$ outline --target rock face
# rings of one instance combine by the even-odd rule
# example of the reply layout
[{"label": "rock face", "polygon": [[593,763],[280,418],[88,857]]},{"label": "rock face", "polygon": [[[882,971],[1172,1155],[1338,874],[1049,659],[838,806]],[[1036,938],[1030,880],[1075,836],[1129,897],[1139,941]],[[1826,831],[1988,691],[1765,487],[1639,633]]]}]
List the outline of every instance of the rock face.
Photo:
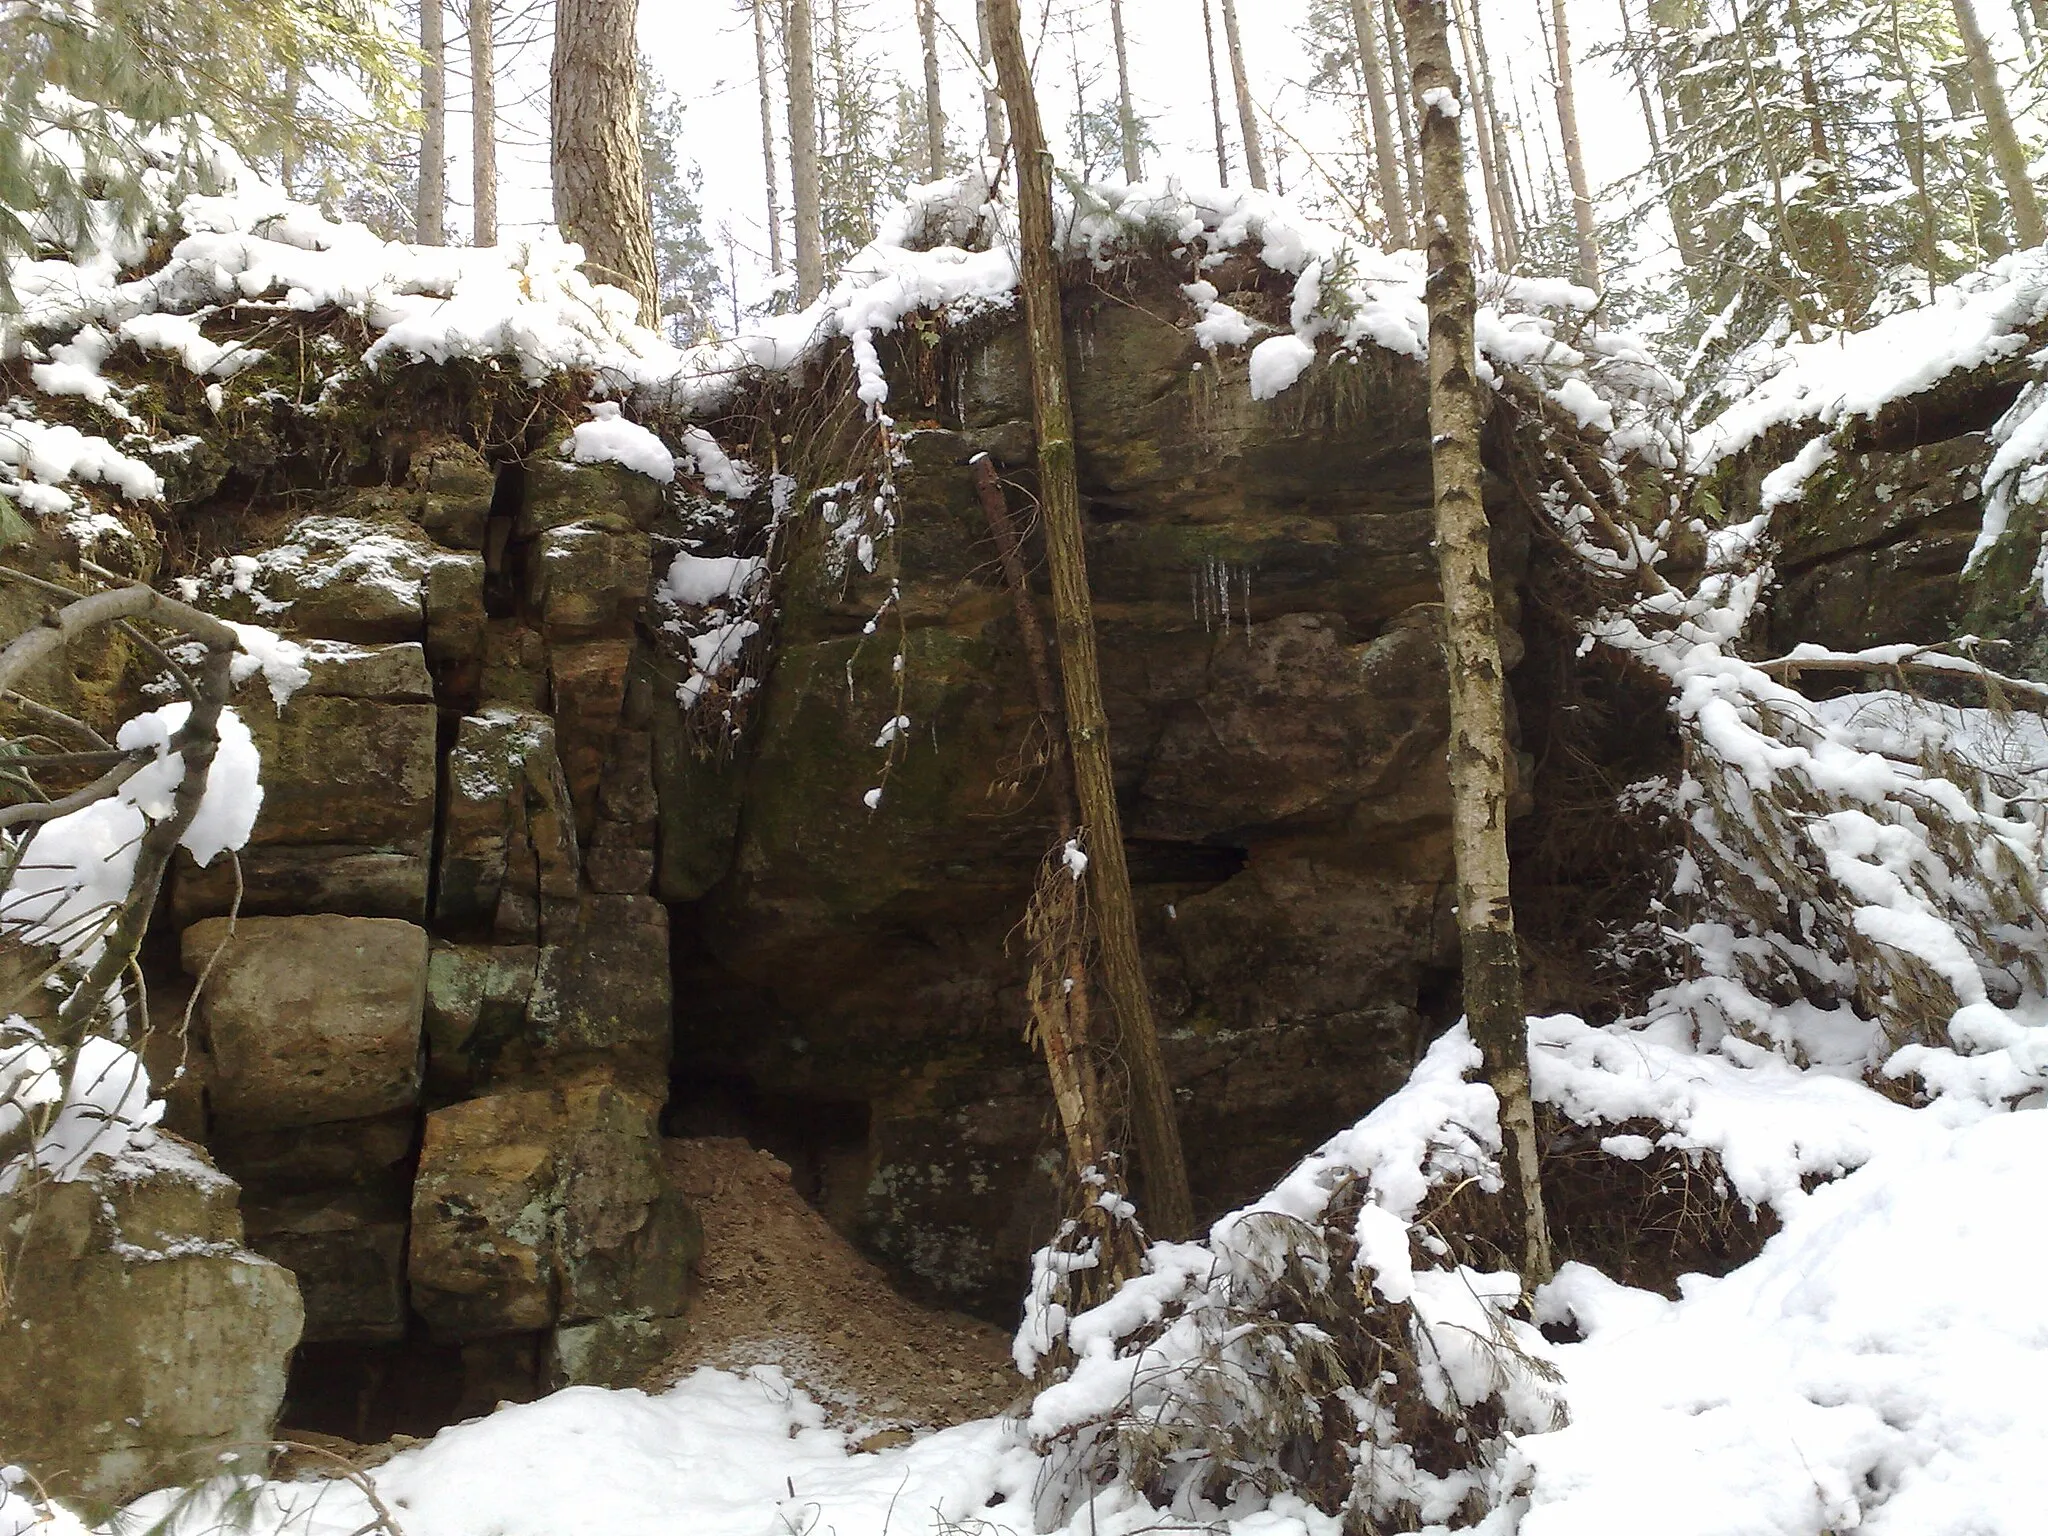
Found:
[{"label": "rock face", "polygon": [[[1419,365],[1385,352],[1319,365],[1276,401],[1251,400],[1242,355],[1210,358],[1171,317],[1186,308],[1173,290],[1071,301],[1070,358],[1090,564],[1116,767],[1150,973],[1200,1204],[1212,1212],[1254,1194],[1314,1139],[1361,1114],[1400,1081],[1433,1028],[1456,956],[1449,893],[1444,684],[1435,626],[1425,382]],[[892,381],[891,411],[915,419],[893,471],[896,529],[869,571],[846,532],[821,519],[796,538],[781,589],[780,636],[745,758],[720,772],[690,753],[674,716],[655,715],[663,839],[659,890],[679,912],[679,1129],[763,1136],[834,1220],[929,1295],[1007,1315],[1027,1244],[1045,1234],[1049,1132],[1041,1067],[1020,1040],[1022,960],[1004,950],[1052,831],[1031,755],[1031,692],[966,461],[986,450],[1011,474],[1029,476],[1029,403],[1014,329],[956,345],[929,383],[908,368]],[[877,730],[899,712],[910,719],[877,808],[863,802],[884,768]],[[1503,517],[1497,557],[1513,625],[1519,520]],[[816,469],[819,482],[843,481],[873,467],[858,457]]]},{"label": "rock face", "polygon": [[[266,1440],[285,1389],[287,1361],[300,1335],[301,1307],[291,1273],[245,1248],[234,1186],[192,1148],[160,1133],[152,1147],[131,1149],[117,1164],[99,1158],[74,1181],[43,1185],[0,1202],[0,1235],[9,1256],[7,1326],[0,1330],[0,1438],[9,1459],[37,1469],[54,1495],[93,1501],[120,1501],[162,1484],[215,1473],[222,1447]],[[259,1470],[267,1459],[261,1451],[244,1455]]]}]

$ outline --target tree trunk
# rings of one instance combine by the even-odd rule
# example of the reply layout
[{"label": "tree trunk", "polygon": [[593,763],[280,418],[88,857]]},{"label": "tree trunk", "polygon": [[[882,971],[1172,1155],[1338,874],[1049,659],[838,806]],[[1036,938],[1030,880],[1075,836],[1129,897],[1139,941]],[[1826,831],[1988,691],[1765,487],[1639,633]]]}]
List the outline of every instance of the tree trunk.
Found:
[{"label": "tree trunk", "polygon": [[1210,0],[1202,0],[1205,45],[1211,101],[1215,147],[1220,186],[1227,188],[1229,184],[1229,164],[1223,113],[1221,106],[1219,77],[1216,62],[1212,14]]},{"label": "tree trunk", "polygon": [[550,98],[554,213],[564,237],[583,246],[586,267],[599,279],[623,287],[639,301],[641,323],[651,327],[659,324],[650,206],[644,177],[636,41],[637,0],[556,0]]},{"label": "tree trunk", "polygon": [[1410,106],[1410,87],[1409,68],[1393,0],[1381,0],[1382,19],[1396,111],[1396,120],[1408,187],[1408,207],[1414,211],[1415,239],[1422,240],[1419,222],[1423,199],[1422,176]]},{"label": "tree trunk", "polygon": [[924,81],[924,119],[927,159],[927,177],[935,181],[946,174],[945,122],[936,34],[935,0],[916,0],[916,17],[922,54]]},{"label": "tree trunk", "polygon": [[1553,41],[1555,49],[1555,99],[1562,151],[1572,194],[1573,215],[1577,234],[1577,276],[1580,283],[1598,294],[1601,290],[1600,261],[1593,204],[1583,158],[1574,94],[1571,52],[1565,0],[1551,0]]},{"label": "tree trunk", "polygon": [[975,10],[978,48],[977,55],[983,77],[982,91],[986,158],[992,175],[1002,158],[1007,136],[1005,126],[1001,94],[995,81],[988,25],[988,0],[976,0]]},{"label": "tree trunk", "polygon": [[1839,184],[1829,143],[1826,119],[1813,59],[1813,49],[1799,0],[1786,0],[1786,11],[1800,59],[1799,69],[1802,103],[1807,119],[1809,149],[1820,207],[1819,219],[1827,246],[1830,270],[1825,275],[1841,324],[1852,327],[1861,317],[1859,272],[1839,209]]},{"label": "tree trunk", "polygon": [[794,221],[794,238],[798,304],[805,307],[822,293],[823,275],[821,181],[819,154],[818,104],[815,87],[812,0],[790,0],[785,44]]},{"label": "tree trunk", "polygon": [[1127,53],[1127,41],[1123,18],[1122,0],[1109,0],[1117,70],[1119,130],[1124,176],[1127,184],[1135,184],[1141,180],[1143,172],[1137,122],[1132,108]]},{"label": "tree trunk", "polygon": [[1020,274],[1033,389],[1040,499],[1078,808],[1085,834],[1089,879],[1106,987],[1119,1021],[1122,1050],[1130,1072],[1132,1121],[1155,1233],[1171,1238],[1186,1237],[1193,1222],[1184,1158],[1142,965],[1112,775],[1108,728],[1102,702],[1077,484],[1050,190],[1050,161],[1028,72],[1017,0],[989,0],[990,34],[1017,153]]},{"label": "tree trunk", "polygon": [[1220,0],[1225,32],[1227,54],[1233,81],[1249,181],[1254,189],[1266,190],[1268,186],[1265,162],[1248,80],[1234,0]]},{"label": "tree trunk", "polygon": [[1649,76],[1638,53],[1628,0],[1618,0],[1624,42],[1658,178],[1664,187],[1666,204],[1682,266],[1689,287],[1697,283],[1701,265],[1696,233],[1693,227],[1690,206],[1666,152],[1666,141],[1662,132],[1658,105],[1654,102]]},{"label": "tree trunk", "polygon": [[1476,0],[1463,5],[1453,0],[1454,18],[1466,67],[1467,95],[1475,128],[1475,139],[1487,204],[1496,268],[1510,271],[1519,261],[1518,237],[1507,209],[1492,126],[1480,95],[1480,75],[1467,9],[1476,7]]},{"label": "tree trunk", "polygon": [[498,192],[494,60],[494,22],[492,0],[470,0],[468,26],[471,56],[473,188],[473,244],[480,247],[496,245],[498,238]]},{"label": "tree trunk", "polygon": [[1441,89],[1463,98],[1450,55],[1445,0],[1400,0],[1423,144],[1428,276],[1430,415],[1437,555],[1444,600],[1444,635],[1450,699],[1449,767],[1465,1006],[1470,1028],[1499,1101],[1503,1143],[1504,1196],[1522,1236],[1522,1279],[1530,1288],[1550,1279],[1552,1266],[1540,1184],[1518,953],[1510,898],[1506,835],[1509,802],[1504,673],[1497,636],[1487,519],[1481,496],[1481,395],[1474,332],[1477,303],[1459,117],[1425,106],[1426,93]]},{"label": "tree trunk", "polygon": [[765,0],[752,0],[752,16],[759,91],[759,107],[767,218],[767,237],[771,272],[778,274],[783,270],[781,219],[777,187],[777,162],[765,18]]},{"label": "tree trunk", "polygon": [[421,96],[422,121],[415,238],[422,245],[439,246],[445,242],[446,188],[446,89],[443,0],[420,0]]},{"label": "tree trunk", "polygon": [[2028,174],[2027,160],[2012,123],[2003,87],[1971,0],[1952,0],[1971,78],[1983,114],[1989,148],[2008,199],[2020,247],[2036,247],[2048,240],[2040,205]]},{"label": "tree trunk", "polygon": [[1378,27],[1371,15],[1370,0],[1350,0],[1350,9],[1372,128],[1377,185],[1391,247],[1408,247],[1412,239],[1407,201],[1403,194],[1393,126],[1386,99],[1388,84],[1378,37]]}]

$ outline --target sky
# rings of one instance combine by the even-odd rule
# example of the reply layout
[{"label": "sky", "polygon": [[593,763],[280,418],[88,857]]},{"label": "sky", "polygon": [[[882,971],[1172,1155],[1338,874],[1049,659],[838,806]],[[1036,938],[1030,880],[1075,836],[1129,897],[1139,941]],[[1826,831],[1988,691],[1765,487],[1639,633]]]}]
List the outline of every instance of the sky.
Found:
[{"label": "sky", "polygon": [[[767,286],[764,184],[751,10],[743,0],[639,0],[639,42],[658,73],[687,105],[681,158],[700,167],[706,233],[722,251],[729,232],[740,294],[751,303]],[[1135,108],[1159,148],[1145,172],[1213,186],[1216,172],[1200,0],[1123,0]],[[1240,0],[1240,20],[1253,100],[1288,131],[1265,135],[1280,184],[1293,191],[1343,135],[1337,107],[1309,100],[1304,86],[1316,66],[1302,37],[1310,0]],[[1620,38],[1619,0],[1567,0],[1583,144],[1596,193],[1645,165],[1648,144],[1634,87],[1601,52]],[[527,10],[525,45],[500,43],[501,224],[507,235],[549,222],[546,141],[548,23],[543,11]],[[1115,89],[1108,0],[1024,0],[1027,43],[1036,49],[1040,101],[1057,149],[1064,145],[1075,61],[1097,76],[1093,100]],[[1512,76],[1528,130],[1556,138],[1551,63],[1536,21],[1551,0],[1484,0],[1484,21],[1498,88],[1506,96]],[[952,136],[978,143],[981,115],[973,0],[937,0],[944,104]],[[912,0],[840,0],[843,19],[886,73],[922,79]],[[466,223],[467,84],[458,25],[451,19],[450,143],[459,158],[450,171],[451,221]],[[1243,175],[1219,10],[1215,25],[1234,184]],[[786,105],[778,72],[775,83],[781,201],[787,218]],[[823,27],[832,0],[813,0]]]}]

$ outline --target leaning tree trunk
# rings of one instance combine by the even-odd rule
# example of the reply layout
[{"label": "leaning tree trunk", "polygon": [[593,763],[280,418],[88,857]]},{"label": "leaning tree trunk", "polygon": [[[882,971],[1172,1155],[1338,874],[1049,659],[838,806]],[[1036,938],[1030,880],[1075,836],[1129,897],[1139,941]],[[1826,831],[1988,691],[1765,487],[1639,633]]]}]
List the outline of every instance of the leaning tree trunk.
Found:
[{"label": "leaning tree trunk", "polygon": [[1512,270],[1519,262],[1518,234],[1511,219],[1502,187],[1492,123],[1481,95],[1481,78],[1477,60],[1472,27],[1463,7],[1458,7],[1454,19],[1466,69],[1467,93],[1475,127],[1475,145],[1478,152],[1496,266],[1502,270]]},{"label": "leaning tree trunk", "polygon": [[415,235],[418,244],[436,246],[443,244],[446,208],[446,94],[445,51],[442,0],[421,0],[420,17],[421,81],[421,128]]},{"label": "leaning tree trunk", "polygon": [[941,87],[941,75],[936,35],[935,0],[916,0],[916,19],[921,48],[924,82],[924,123],[926,142],[927,178],[935,181],[944,175],[946,166],[945,121]]},{"label": "leaning tree trunk", "polygon": [[2048,237],[2038,199],[2029,175],[2027,160],[2015,130],[1997,70],[1971,0],[1952,0],[1972,83],[1984,116],[1989,149],[2008,198],[2019,243],[2024,247],[2040,246]]},{"label": "leaning tree trunk", "polygon": [[1427,233],[1430,411],[1438,564],[1444,599],[1444,634],[1450,698],[1449,768],[1465,1007],[1470,1027],[1499,1100],[1506,1198],[1521,1233],[1523,1278],[1531,1287],[1549,1279],[1552,1266],[1540,1184],[1518,953],[1510,896],[1506,835],[1508,808],[1504,672],[1497,634],[1487,518],[1481,497],[1481,396],[1474,331],[1477,303],[1459,116],[1426,105],[1431,92],[1446,91],[1460,103],[1465,96],[1451,60],[1444,0],[1400,0],[1412,69],[1424,175],[1424,223]]},{"label": "leaning tree trunk", "polygon": [[1386,99],[1388,84],[1378,38],[1378,28],[1371,14],[1370,0],[1350,0],[1350,9],[1372,129],[1375,158],[1376,180],[1391,247],[1407,247],[1412,239],[1407,203],[1401,184],[1401,173],[1392,119]]},{"label": "leaning tree trunk", "polygon": [[1577,237],[1577,276],[1580,283],[1596,293],[1601,292],[1600,259],[1592,198],[1584,162],[1576,108],[1569,34],[1564,0],[1551,0],[1556,67],[1555,76],[1555,100],[1562,150],[1572,194],[1573,214]]},{"label": "leaning tree trunk", "polygon": [[1214,140],[1220,186],[1227,188],[1229,184],[1229,162],[1216,59],[1211,5],[1209,0],[1202,0],[1204,35],[1212,113]]},{"label": "leaning tree trunk", "polygon": [[1001,95],[994,78],[987,9],[988,0],[976,0],[975,11],[977,30],[977,60],[983,76],[982,94],[984,123],[984,150],[991,176],[1002,159],[1007,138]]},{"label": "leaning tree trunk", "polygon": [[1105,985],[1118,1018],[1121,1045],[1131,1080],[1131,1114],[1153,1231],[1169,1238],[1185,1237],[1194,1223],[1184,1158],[1143,968],[1113,780],[1081,523],[1050,190],[1050,160],[1026,62],[1017,0],[989,0],[990,32],[1001,89],[1008,111],[1018,170],[1019,265],[1033,390],[1041,518],[1051,583],[1066,719]]},{"label": "leaning tree trunk", "polygon": [[1221,0],[1227,52],[1234,87],[1249,181],[1254,189],[1266,190],[1268,185],[1262,145],[1251,95],[1236,10],[1235,0]]},{"label": "leaning tree trunk", "polygon": [[1135,184],[1142,179],[1142,161],[1137,123],[1131,100],[1126,35],[1123,18],[1122,0],[1110,0],[1110,12],[1117,69],[1119,133],[1124,175],[1127,184]]},{"label": "leaning tree trunk", "polygon": [[1422,202],[1421,173],[1410,108],[1409,69],[1393,0],[1380,0],[1390,75],[1392,79],[1398,129],[1409,191],[1408,206],[1417,211],[1416,220],[1419,226],[1419,212]]},{"label": "leaning tree trunk", "polygon": [[791,0],[787,14],[785,45],[791,161],[797,301],[806,306],[823,291],[822,187],[819,154],[818,105],[816,95],[812,0]]},{"label": "leaning tree trunk", "polygon": [[766,0],[752,0],[752,16],[757,73],[762,150],[766,198],[767,239],[771,273],[780,274],[783,269],[781,218],[777,187],[777,156],[772,105],[772,94],[764,12]]},{"label": "leaning tree trunk", "polygon": [[498,237],[498,176],[497,171],[493,0],[470,0],[468,25],[472,69],[473,244],[480,247],[496,245]]},{"label": "leaning tree trunk", "polygon": [[649,200],[644,177],[636,41],[637,0],[557,0],[550,77],[550,106],[554,213],[564,237],[583,246],[586,267],[601,280],[626,289],[638,300],[641,324],[658,325],[657,282]]}]

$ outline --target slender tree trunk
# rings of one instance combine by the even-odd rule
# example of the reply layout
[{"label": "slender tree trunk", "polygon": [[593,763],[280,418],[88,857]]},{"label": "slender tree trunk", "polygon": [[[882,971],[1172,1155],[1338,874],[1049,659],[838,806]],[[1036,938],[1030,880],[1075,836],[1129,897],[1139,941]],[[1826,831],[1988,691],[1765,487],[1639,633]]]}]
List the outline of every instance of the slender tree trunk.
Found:
[{"label": "slender tree trunk", "polygon": [[1407,200],[1403,194],[1393,127],[1386,99],[1388,84],[1378,37],[1378,27],[1371,14],[1371,0],[1350,0],[1350,9],[1372,129],[1376,181],[1391,247],[1408,247],[1412,239]]},{"label": "slender tree trunk", "polygon": [[995,81],[988,20],[988,0],[976,0],[975,12],[977,28],[978,59],[983,75],[983,102],[985,154],[993,175],[995,166],[1001,161],[1007,136],[1001,94]]},{"label": "slender tree trunk", "polygon": [[473,244],[480,247],[496,245],[498,238],[498,191],[494,59],[494,22],[492,0],[469,0],[468,28],[471,54],[473,193]]},{"label": "slender tree trunk", "polygon": [[1493,130],[1479,90],[1480,73],[1467,12],[1476,8],[1477,0],[1452,0],[1455,28],[1458,33],[1465,64],[1468,102],[1471,108],[1484,191],[1487,201],[1495,267],[1510,271],[1519,261],[1518,238],[1508,213],[1499,170],[1499,162]]},{"label": "slender tree trunk", "polygon": [[1986,136],[1992,157],[2008,199],[2020,247],[2036,247],[2048,239],[2039,202],[2029,176],[2026,157],[2011,120],[2006,98],[1995,64],[1975,12],[1973,0],[1952,0],[1972,83],[1985,119]]},{"label": "slender tree trunk", "polygon": [[777,186],[777,159],[766,31],[765,0],[752,0],[752,15],[757,71],[762,152],[766,196],[767,234],[771,272],[779,274],[784,268],[782,245],[781,220]]},{"label": "slender tree trunk", "polygon": [[1504,673],[1498,641],[1487,519],[1481,496],[1480,434],[1482,403],[1474,332],[1477,304],[1459,117],[1426,107],[1424,93],[1442,89],[1463,96],[1450,56],[1445,0],[1401,0],[1423,143],[1428,270],[1430,408],[1436,531],[1450,699],[1449,763],[1465,1005],[1470,1028],[1499,1101],[1506,1199],[1523,1237],[1522,1274],[1530,1288],[1551,1278],[1552,1264],[1539,1175],[1519,960],[1510,896],[1507,850],[1508,776]]},{"label": "slender tree trunk", "polygon": [[1220,0],[1225,32],[1227,54],[1233,81],[1249,181],[1254,189],[1267,190],[1268,182],[1261,140],[1250,90],[1234,0]]},{"label": "slender tree trunk", "polygon": [[565,238],[582,245],[587,266],[597,278],[624,288],[639,301],[641,323],[653,328],[659,321],[650,206],[644,177],[636,41],[637,0],[557,0],[550,77],[550,102],[554,213]]},{"label": "slender tree trunk", "polygon": [[1800,0],[1786,0],[1787,15],[1800,58],[1801,96],[1807,119],[1809,151],[1814,164],[1815,187],[1821,209],[1819,217],[1829,256],[1828,289],[1842,324],[1853,326],[1861,316],[1859,272],[1839,210],[1839,189],[1814,60],[1813,49]]},{"label": "slender tree trunk", "polygon": [[422,123],[415,238],[420,245],[443,245],[446,209],[446,87],[443,0],[420,0],[421,96]]},{"label": "slender tree trunk", "polygon": [[2025,0],[2011,0],[2011,7],[2025,56],[2030,63],[2039,57],[2037,38]]},{"label": "slender tree trunk", "polygon": [[790,0],[785,43],[794,225],[794,239],[798,305],[807,307],[823,290],[822,192],[819,153],[818,104],[815,85],[813,24],[811,0]]},{"label": "slender tree trunk", "polygon": [[990,34],[1017,150],[1020,270],[1033,389],[1041,508],[1078,805],[1085,833],[1090,885],[1106,987],[1119,1020],[1122,1048],[1131,1076],[1131,1112],[1154,1230],[1166,1237],[1185,1237],[1194,1222],[1175,1113],[1144,976],[1112,775],[1107,719],[1103,708],[1077,486],[1050,189],[1050,164],[1024,51],[1017,0],[990,0]]},{"label": "slender tree trunk", "polygon": [[1929,304],[1934,303],[1937,289],[1938,225],[1927,176],[1927,126],[1920,85],[1912,76],[1912,63],[1904,42],[1899,0],[1889,0],[1889,16],[1894,49],[1904,79],[1902,85],[1911,105],[1910,135],[1904,106],[1895,100],[1894,108],[1921,215],[1921,255]]},{"label": "slender tree trunk", "polygon": [[1409,208],[1416,211],[1413,219],[1416,229],[1415,240],[1422,240],[1419,222],[1423,200],[1421,167],[1410,105],[1410,75],[1401,28],[1395,13],[1394,0],[1381,0],[1381,11],[1403,161],[1406,170]]},{"label": "slender tree trunk", "polygon": [[1514,235],[1513,248],[1514,259],[1519,263],[1521,233],[1525,228],[1525,201],[1518,190],[1509,135],[1498,107],[1483,20],[1483,0],[1468,0],[1468,13],[1472,26],[1472,38],[1478,60],[1479,78],[1475,86],[1492,133],[1510,230]]},{"label": "slender tree trunk", "polygon": [[1648,73],[1638,53],[1628,0],[1617,0],[1626,50],[1658,177],[1664,188],[1668,215],[1673,225],[1674,237],[1688,285],[1696,284],[1701,262],[1690,207],[1667,153],[1658,107],[1654,101]]},{"label": "slender tree trunk", "polygon": [[1126,31],[1124,25],[1122,0],[1109,0],[1117,70],[1119,126],[1124,178],[1127,184],[1135,184],[1142,179],[1143,171],[1138,128],[1131,100]]},{"label": "slender tree trunk", "polygon": [[926,142],[928,179],[937,180],[946,173],[945,122],[936,34],[935,0],[916,0],[916,16],[922,54],[924,81],[924,119]]},{"label": "slender tree trunk", "polygon": [[1555,98],[1561,145],[1572,194],[1573,213],[1577,236],[1577,276],[1580,283],[1597,293],[1601,291],[1600,260],[1593,204],[1584,163],[1575,102],[1572,59],[1565,0],[1551,0],[1552,30],[1556,53]]},{"label": "slender tree trunk", "polygon": [[1210,0],[1202,0],[1204,32],[1215,146],[1220,186],[1227,188],[1229,184],[1229,163],[1214,40],[1212,13]]},{"label": "slender tree trunk", "polygon": [[[1771,185],[1776,228],[1773,237],[1793,253],[1795,267],[1811,266],[1799,258],[1774,142],[1769,129],[1747,31],[1747,22],[1735,0],[1731,0],[1734,32],[1744,73],[1745,92]],[[1774,271],[1764,277],[1783,297],[1803,341],[1811,345],[1815,338],[1805,295],[1799,291],[1798,283],[1785,284]]]}]

